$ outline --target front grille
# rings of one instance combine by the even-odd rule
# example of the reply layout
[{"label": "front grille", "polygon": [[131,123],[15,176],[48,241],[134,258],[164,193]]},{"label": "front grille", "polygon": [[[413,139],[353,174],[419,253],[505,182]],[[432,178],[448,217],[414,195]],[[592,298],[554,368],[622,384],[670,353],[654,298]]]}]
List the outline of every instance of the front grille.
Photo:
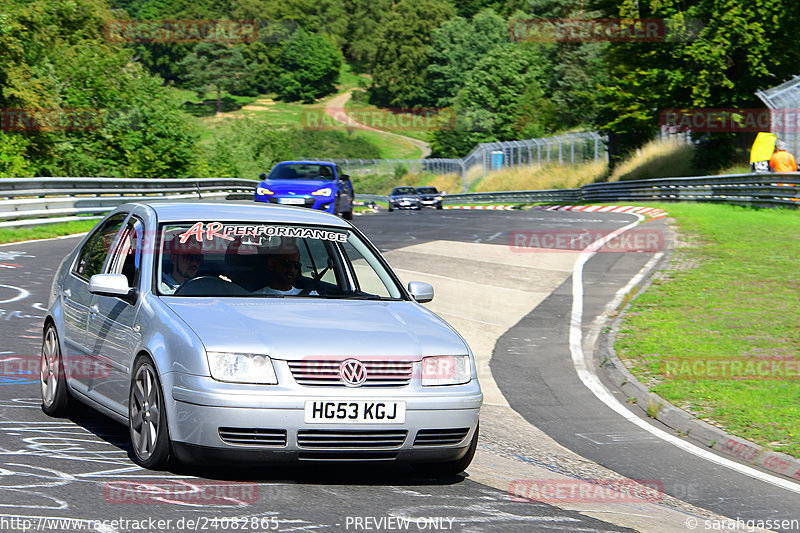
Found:
[{"label": "front grille", "polygon": [[219,435],[222,440],[228,444],[257,446],[268,447],[285,447],[287,443],[287,431],[279,429],[251,428],[243,428],[221,427],[219,430]]},{"label": "front grille", "polygon": [[469,428],[459,428],[455,429],[436,429],[422,430],[418,431],[414,442],[414,446],[436,446],[453,445],[457,444],[463,440],[469,432]]},{"label": "front grille", "polygon": [[327,449],[373,449],[378,448],[389,449],[402,447],[408,432],[404,430],[300,430],[297,435],[298,446],[304,448]]},{"label": "front grille", "polygon": [[[339,375],[339,367],[342,361],[334,360],[302,360],[300,361],[288,361],[289,367],[296,382],[301,385],[310,386],[345,386]],[[411,380],[413,368],[413,361],[361,361],[365,366],[367,374],[366,381],[360,386],[365,387],[398,387],[408,385]]]},{"label": "front grille", "polygon": [[324,452],[305,452],[298,454],[298,461],[323,461],[327,462],[340,461],[356,461],[360,462],[367,461],[392,461],[397,459],[398,454],[390,452],[352,452],[346,453]]}]

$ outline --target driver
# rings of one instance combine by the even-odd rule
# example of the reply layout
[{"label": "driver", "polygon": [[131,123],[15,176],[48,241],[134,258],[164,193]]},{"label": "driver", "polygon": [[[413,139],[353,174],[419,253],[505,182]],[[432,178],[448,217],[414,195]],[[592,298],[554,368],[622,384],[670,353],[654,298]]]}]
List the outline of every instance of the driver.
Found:
[{"label": "driver", "polygon": [[165,294],[173,294],[180,285],[184,282],[197,276],[200,265],[203,259],[202,250],[202,244],[195,239],[191,238],[184,243],[180,243],[180,235],[175,235],[171,242],[171,248],[169,257],[172,265],[171,270],[164,269],[162,272],[162,284],[161,291]]}]

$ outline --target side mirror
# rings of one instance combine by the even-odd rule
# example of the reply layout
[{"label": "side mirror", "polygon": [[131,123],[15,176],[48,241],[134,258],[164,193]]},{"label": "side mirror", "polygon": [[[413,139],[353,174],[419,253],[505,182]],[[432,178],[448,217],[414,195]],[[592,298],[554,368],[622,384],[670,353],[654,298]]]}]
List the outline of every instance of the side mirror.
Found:
[{"label": "side mirror", "polygon": [[346,174],[342,174],[340,177],[341,180],[349,181],[350,177],[350,176]]},{"label": "side mirror", "polygon": [[431,284],[417,281],[412,281],[408,283],[408,291],[415,300],[420,303],[426,303],[432,301],[434,296],[434,290]]},{"label": "side mirror", "polygon": [[91,277],[89,283],[89,293],[122,298],[128,301],[134,293],[134,290],[128,287],[128,280],[126,276],[122,274],[96,274]]},{"label": "side mirror", "polygon": [[260,173],[259,175],[259,179],[262,180],[262,181],[267,179],[267,175],[264,173]]}]

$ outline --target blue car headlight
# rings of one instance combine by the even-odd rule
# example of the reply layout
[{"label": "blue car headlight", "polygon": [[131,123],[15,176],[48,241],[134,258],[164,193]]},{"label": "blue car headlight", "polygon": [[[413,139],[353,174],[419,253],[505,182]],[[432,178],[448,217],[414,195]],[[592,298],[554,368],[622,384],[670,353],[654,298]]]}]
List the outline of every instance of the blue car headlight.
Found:
[{"label": "blue car headlight", "polygon": [[314,196],[331,196],[333,192],[331,188],[330,187],[326,187],[315,191],[311,193]]},{"label": "blue car headlight", "polygon": [[256,191],[257,195],[262,196],[272,195],[275,193],[274,192],[266,188],[262,187],[257,187]]},{"label": "blue car headlight", "polygon": [[264,384],[277,384],[277,379],[270,356],[259,354],[254,354],[219,352],[207,352],[207,356],[211,375],[215,380],[226,382]]}]

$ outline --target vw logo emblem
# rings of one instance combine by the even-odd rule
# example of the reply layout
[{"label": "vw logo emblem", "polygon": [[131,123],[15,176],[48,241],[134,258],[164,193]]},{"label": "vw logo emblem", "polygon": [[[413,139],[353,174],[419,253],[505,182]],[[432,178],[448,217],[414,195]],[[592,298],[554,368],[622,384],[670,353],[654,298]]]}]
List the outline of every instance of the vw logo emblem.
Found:
[{"label": "vw logo emblem", "polygon": [[349,387],[357,387],[363,384],[367,378],[367,372],[363,363],[355,359],[347,359],[340,364],[339,371],[340,377],[345,385]]}]

